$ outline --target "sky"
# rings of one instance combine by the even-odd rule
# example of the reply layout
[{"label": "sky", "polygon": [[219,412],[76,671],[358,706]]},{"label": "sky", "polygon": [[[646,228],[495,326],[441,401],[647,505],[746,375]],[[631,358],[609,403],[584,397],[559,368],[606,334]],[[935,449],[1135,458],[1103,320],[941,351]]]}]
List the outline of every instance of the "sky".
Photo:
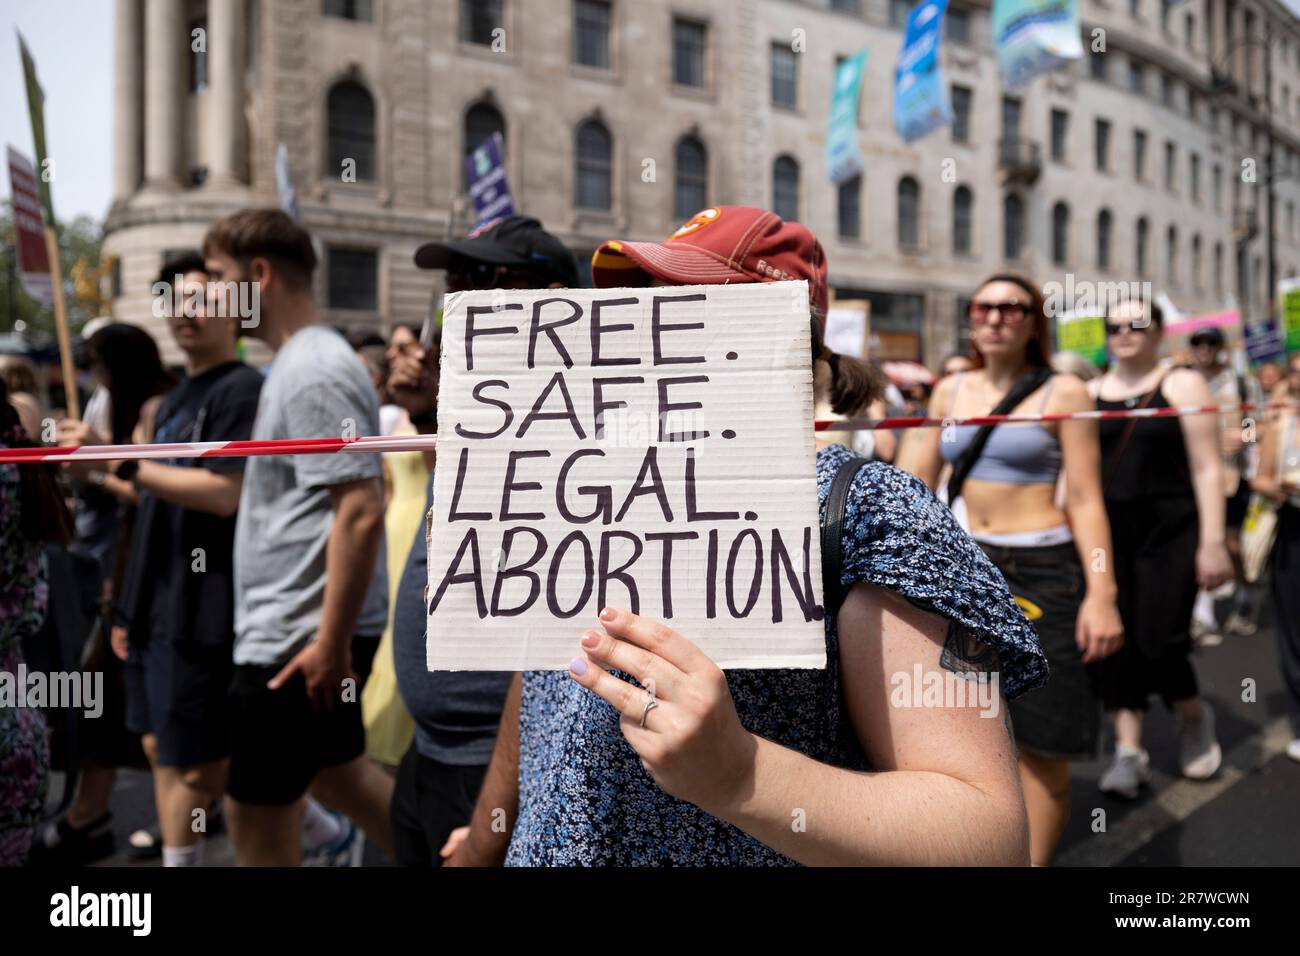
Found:
[{"label": "sky", "polygon": [[[102,221],[111,199],[112,135],[113,0],[0,0],[0,81],[4,106],[0,114],[0,140],[34,160],[34,151],[15,28],[21,31],[33,56],[44,93],[47,148],[55,166],[51,188],[56,217],[63,222],[83,213]],[[10,196],[7,166],[0,174],[0,198]]]},{"label": "sky", "polygon": [[[44,93],[48,152],[55,162],[55,178],[51,186],[56,215],[61,221],[85,214],[102,221],[111,199],[112,135],[113,0],[0,0],[0,88],[4,88],[4,108],[0,113],[0,140],[32,158],[34,152],[22,81],[15,28],[21,30],[36,61]],[[10,195],[7,171],[0,174],[0,198]],[[1282,1],[1300,16],[1300,0]]]}]

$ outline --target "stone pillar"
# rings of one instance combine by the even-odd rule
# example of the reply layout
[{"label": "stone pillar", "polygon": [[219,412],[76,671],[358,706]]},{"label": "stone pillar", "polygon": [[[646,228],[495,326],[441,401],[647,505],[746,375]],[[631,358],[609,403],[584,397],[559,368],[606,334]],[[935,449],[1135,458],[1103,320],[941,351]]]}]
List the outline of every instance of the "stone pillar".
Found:
[{"label": "stone pillar", "polygon": [[208,50],[209,80],[204,161],[207,167],[207,185],[217,187],[239,184],[241,167],[239,150],[242,138],[246,29],[244,0],[208,0]]},{"label": "stone pillar", "polygon": [[185,27],[185,4],[170,0],[146,0],[145,25],[146,29],[144,62],[145,76],[145,178],[147,186],[171,191],[181,186],[181,160],[184,145],[183,100],[187,88],[189,40]]},{"label": "stone pillar", "polygon": [[116,0],[114,44],[114,136],[113,197],[115,201],[125,200],[135,192],[141,182],[142,84],[143,44],[141,0]]}]

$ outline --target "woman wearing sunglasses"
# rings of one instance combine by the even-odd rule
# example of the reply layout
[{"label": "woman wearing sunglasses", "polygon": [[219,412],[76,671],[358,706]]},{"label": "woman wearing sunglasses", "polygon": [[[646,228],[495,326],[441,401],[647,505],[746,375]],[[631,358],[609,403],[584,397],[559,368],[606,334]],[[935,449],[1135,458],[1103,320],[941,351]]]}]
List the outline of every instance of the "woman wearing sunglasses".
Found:
[{"label": "woman wearing sunglasses", "polygon": [[[1069,760],[1095,758],[1100,734],[1100,713],[1085,666],[1115,652],[1124,639],[1111,564],[1104,559],[1112,545],[1098,477],[1100,456],[1096,424],[1086,421],[953,427],[917,431],[905,451],[904,466],[934,488],[945,462],[953,469],[947,488],[949,505],[1003,574],[1023,610],[1036,627],[1052,671],[1046,687],[1025,695],[1010,706],[1019,754],[1020,774],[1030,819],[1033,863],[1049,863],[1069,814]],[[954,419],[1000,413],[1036,415],[1090,410],[1093,402],[1079,377],[1051,372],[1047,315],[1040,290],[1021,275],[1002,274],[991,277],[977,289],[969,308],[972,369],[942,379],[931,400],[931,416]],[[1057,485],[1065,477],[1064,508],[1058,505]]]},{"label": "woman wearing sunglasses", "polygon": [[[1207,779],[1217,771],[1222,759],[1209,706],[1200,701],[1190,656],[1190,624],[1198,586],[1211,591],[1231,576],[1232,568],[1225,544],[1225,516],[1217,417],[1209,415],[1116,419],[1101,422],[1103,488],[1114,539],[1113,561],[1126,637],[1125,647],[1097,667],[1105,708],[1114,720],[1117,752],[1100,781],[1102,791],[1133,800],[1150,777],[1149,757],[1142,747],[1142,720],[1151,694],[1158,694],[1182,720],[1181,771],[1188,779]],[[1212,404],[1205,378],[1191,369],[1167,369],[1157,361],[1164,319],[1157,305],[1127,300],[1108,310],[1107,339],[1112,362],[1109,372],[1089,385],[1102,411]]]}]

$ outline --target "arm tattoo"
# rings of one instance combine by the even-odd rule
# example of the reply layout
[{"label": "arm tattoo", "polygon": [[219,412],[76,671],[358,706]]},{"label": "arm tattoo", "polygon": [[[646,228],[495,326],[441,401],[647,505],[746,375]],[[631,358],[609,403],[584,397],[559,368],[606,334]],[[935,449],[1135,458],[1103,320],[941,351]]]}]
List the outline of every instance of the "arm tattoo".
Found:
[{"label": "arm tattoo", "polygon": [[1000,660],[995,647],[975,640],[965,626],[955,621],[950,621],[947,635],[939,663],[942,668],[963,676],[1000,671]]}]

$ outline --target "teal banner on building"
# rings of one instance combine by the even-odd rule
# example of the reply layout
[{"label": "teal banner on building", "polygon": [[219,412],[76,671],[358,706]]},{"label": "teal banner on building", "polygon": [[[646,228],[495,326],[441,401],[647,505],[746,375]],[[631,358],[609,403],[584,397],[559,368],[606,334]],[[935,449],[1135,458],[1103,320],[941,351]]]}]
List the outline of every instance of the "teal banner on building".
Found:
[{"label": "teal banner on building", "polygon": [[837,68],[830,112],[827,146],[827,165],[830,179],[837,186],[849,181],[861,173],[864,167],[864,160],[858,146],[858,115],[860,90],[868,53],[865,48],[856,54],[845,59]]},{"label": "teal banner on building", "polygon": [[1005,86],[1012,88],[1022,86],[1040,74],[1056,70],[1083,56],[1077,0],[993,0],[992,27],[996,52]]},{"label": "teal banner on building", "polygon": [[947,85],[943,80],[940,59],[942,26],[949,0],[926,0],[911,11],[905,28],[904,39],[896,68],[894,106],[895,128],[904,141],[911,142],[951,123],[953,119]]}]

